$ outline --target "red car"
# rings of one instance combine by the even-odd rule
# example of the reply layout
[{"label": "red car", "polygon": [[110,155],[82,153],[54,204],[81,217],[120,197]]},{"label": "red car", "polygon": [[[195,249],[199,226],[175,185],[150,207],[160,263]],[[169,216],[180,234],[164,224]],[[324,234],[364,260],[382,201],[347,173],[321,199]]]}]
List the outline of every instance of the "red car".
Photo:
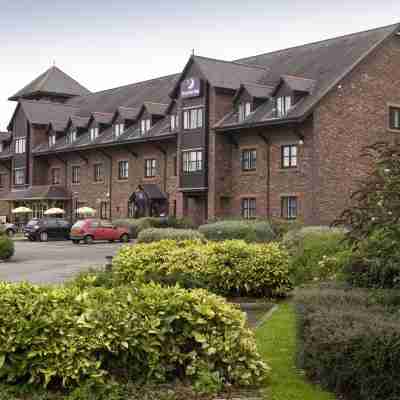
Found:
[{"label": "red car", "polygon": [[82,239],[86,244],[90,244],[97,240],[106,240],[111,242],[115,241],[128,242],[129,240],[129,233],[128,229],[122,227],[118,227],[114,226],[111,222],[102,220],[92,219],[86,219],[78,221],[72,226],[70,234],[71,239],[74,244],[78,244]]}]

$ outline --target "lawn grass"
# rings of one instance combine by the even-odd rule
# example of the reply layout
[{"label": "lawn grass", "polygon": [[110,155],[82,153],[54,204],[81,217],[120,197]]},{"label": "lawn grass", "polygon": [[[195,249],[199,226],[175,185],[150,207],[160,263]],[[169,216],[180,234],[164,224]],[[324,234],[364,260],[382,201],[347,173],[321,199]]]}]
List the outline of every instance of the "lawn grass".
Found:
[{"label": "lawn grass", "polygon": [[290,303],[282,303],[277,310],[273,313],[272,317],[262,324],[256,331],[257,344],[260,352],[272,369],[267,387],[265,391],[265,398],[268,400],[332,400],[336,398],[333,394],[323,391],[320,387],[309,382],[305,379],[303,371],[297,369],[295,365],[296,347],[296,326],[295,315],[293,307]]}]

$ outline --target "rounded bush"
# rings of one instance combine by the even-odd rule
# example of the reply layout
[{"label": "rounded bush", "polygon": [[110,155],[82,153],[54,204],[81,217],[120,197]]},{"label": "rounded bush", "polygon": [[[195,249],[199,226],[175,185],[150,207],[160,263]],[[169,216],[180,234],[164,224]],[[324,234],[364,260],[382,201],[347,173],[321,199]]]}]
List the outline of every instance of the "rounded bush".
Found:
[{"label": "rounded bush", "polygon": [[174,240],[178,241],[191,240],[205,240],[204,236],[199,232],[195,230],[189,229],[160,228],[150,228],[141,231],[138,236],[138,243],[149,243],[157,241],[166,240]]},{"label": "rounded bush", "polygon": [[76,287],[41,287],[24,283],[20,284],[0,283],[0,376],[8,381],[20,384],[28,381],[45,385],[60,385],[73,387],[89,379],[100,380],[106,375],[116,373],[143,382],[164,382],[178,379],[195,384],[206,370],[219,377],[223,384],[250,385],[261,383],[267,370],[257,351],[253,333],[245,327],[245,318],[243,313],[222,299],[203,290],[188,291],[177,287],[167,288],[153,284],[135,288],[123,286],[115,289],[91,288],[82,291]]},{"label": "rounded bush", "polygon": [[313,281],[321,280],[334,279],[341,273],[351,254],[351,250],[345,241],[345,230],[337,228],[314,226],[288,232],[283,238],[282,243],[288,250],[291,256],[290,261],[291,276],[293,277],[294,282],[298,285]]},{"label": "rounded bush", "polygon": [[0,259],[3,260],[7,260],[11,258],[14,254],[15,250],[14,243],[10,238],[5,235],[0,235]]},{"label": "rounded bush", "polygon": [[249,243],[254,242],[269,242],[275,240],[275,234],[269,222],[265,221],[250,221],[240,220],[238,221],[232,220],[221,221],[200,226],[199,231],[209,240],[215,241],[232,240],[232,239],[243,240]]},{"label": "rounded bush", "polygon": [[197,241],[187,241],[179,242],[167,240],[148,244],[141,244],[123,247],[113,259],[113,275],[117,285],[126,282],[140,282],[155,281],[171,284],[179,283],[187,287],[204,287],[218,294],[229,295],[262,296],[281,296],[286,294],[291,288],[289,277],[288,254],[277,243],[263,244],[248,244],[243,241],[208,242],[204,243]]}]

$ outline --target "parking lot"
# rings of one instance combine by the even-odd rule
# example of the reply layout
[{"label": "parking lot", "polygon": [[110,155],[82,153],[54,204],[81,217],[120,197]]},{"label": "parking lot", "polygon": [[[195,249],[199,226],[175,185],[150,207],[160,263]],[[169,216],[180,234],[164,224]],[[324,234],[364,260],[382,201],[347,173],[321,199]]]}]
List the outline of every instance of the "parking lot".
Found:
[{"label": "parking lot", "polygon": [[69,241],[30,242],[26,240],[15,241],[15,255],[11,260],[0,264],[0,280],[13,281],[28,281],[34,283],[60,283],[80,271],[85,270],[92,266],[100,266],[106,264],[106,256],[113,256],[122,244],[120,243],[97,243],[89,245],[74,245]]}]

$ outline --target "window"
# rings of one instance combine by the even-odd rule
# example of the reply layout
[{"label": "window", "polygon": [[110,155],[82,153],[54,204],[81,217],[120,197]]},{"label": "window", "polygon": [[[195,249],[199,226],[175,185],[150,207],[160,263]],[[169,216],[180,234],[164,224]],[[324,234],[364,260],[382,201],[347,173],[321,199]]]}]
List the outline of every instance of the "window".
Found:
[{"label": "window", "polygon": [[26,183],[25,180],[25,168],[17,168],[15,169],[14,170],[14,185],[23,185]]},{"label": "window", "polygon": [[146,178],[155,177],[157,173],[157,160],[155,159],[146,159],[145,162],[145,176]]},{"label": "window", "polygon": [[71,129],[67,134],[66,138],[66,142],[67,144],[71,144],[76,141],[77,136],[77,132],[76,129]]},{"label": "window", "polygon": [[4,188],[5,184],[5,182],[6,174],[1,173],[0,176],[0,188]]},{"label": "window", "polygon": [[182,153],[183,172],[188,173],[201,171],[202,169],[202,151],[187,151]]},{"label": "window", "polygon": [[93,141],[99,136],[99,128],[97,127],[93,127],[91,128],[90,129],[90,140]]},{"label": "window", "polygon": [[149,119],[142,119],[141,121],[141,125],[140,132],[141,130],[141,135],[143,135],[150,130],[151,126],[151,119],[147,118]]},{"label": "window", "polygon": [[256,199],[254,198],[243,198],[241,202],[241,213],[243,218],[248,219],[255,218],[256,216]]},{"label": "window", "polygon": [[60,178],[60,168],[54,168],[52,169],[51,170],[51,181],[53,185],[57,185],[60,184],[61,179]]},{"label": "window", "polygon": [[239,106],[239,111],[238,116],[239,122],[241,122],[243,121],[250,115],[251,111],[251,103],[249,102],[245,102],[247,103],[240,103]]},{"label": "window", "polygon": [[297,145],[283,145],[281,149],[281,164],[282,168],[296,168],[297,166]]},{"label": "window", "polygon": [[73,166],[72,169],[72,183],[75,184],[79,184],[80,182],[80,166]]},{"label": "window", "polygon": [[113,126],[113,131],[114,137],[118,137],[121,136],[124,131],[125,127],[124,123],[118,123]]},{"label": "window", "polygon": [[56,137],[55,133],[51,133],[49,136],[48,141],[49,147],[53,147],[56,143]]},{"label": "window", "polygon": [[97,182],[102,182],[103,180],[103,165],[101,164],[95,164],[94,167],[94,181]]},{"label": "window", "polygon": [[172,132],[178,129],[179,127],[179,118],[177,114],[174,114],[170,115],[170,127]]},{"label": "window", "polygon": [[26,138],[24,137],[20,138],[17,138],[15,141],[15,153],[17,154],[21,154],[25,153],[26,149]]},{"label": "window", "polygon": [[127,160],[122,160],[124,161],[119,161],[118,166],[118,176],[120,180],[124,180],[128,179],[129,171],[129,164]]},{"label": "window", "polygon": [[389,114],[390,124],[389,122],[390,129],[399,130],[400,130],[400,107],[390,107],[389,110]]},{"label": "window", "polygon": [[298,202],[297,197],[291,196],[286,196],[281,198],[281,214],[282,218],[291,219],[295,219],[297,218],[298,208]]},{"label": "window", "polygon": [[184,125],[183,127],[185,130],[201,128],[203,125],[203,109],[201,108],[193,108],[195,109],[184,110],[183,113],[183,121]]},{"label": "window", "polygon": [[281,96],[276,99],[276,113],[278,118],[285,117],[292,105],[292,100],[291,96]]},{"label": "window", "polygon": [[256,168],[256,157],[257,151],[254,149],[247,149],[242,151],[242,170],[245,171],[255,170]]},{"label": "window", "polygon": [[0,152],[3,152],[4,148],[4,146],[3,142],[0,142]]}]

